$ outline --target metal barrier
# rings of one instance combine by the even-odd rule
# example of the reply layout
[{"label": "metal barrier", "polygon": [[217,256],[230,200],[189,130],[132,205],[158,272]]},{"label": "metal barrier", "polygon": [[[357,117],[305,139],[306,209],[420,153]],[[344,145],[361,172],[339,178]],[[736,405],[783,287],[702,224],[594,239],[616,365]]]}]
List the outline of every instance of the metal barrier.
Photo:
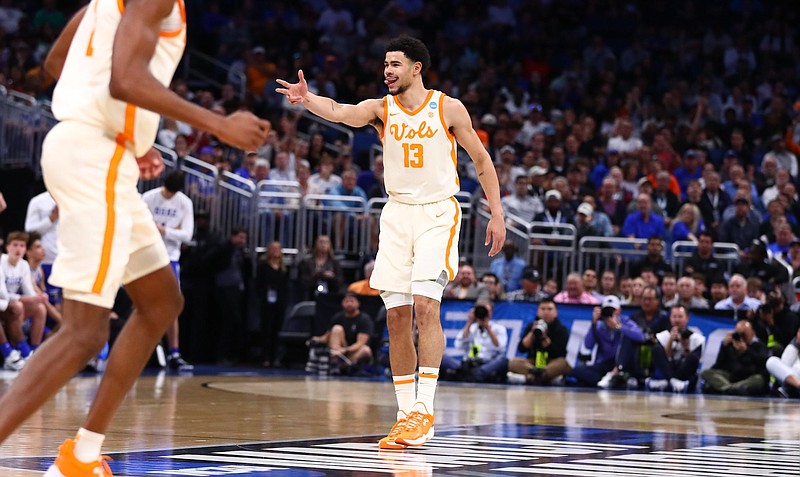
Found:
[{"label": "metal barrier", "polygon": [[2,93],[0,100],[0,167],[7,168],[29,167],[39,174],[39,159],[41,155],[41,145],[47,132],[56,122],[50,113],[38,108],[35,98],[12,91]]},{"label": "metal barrier", "polygon": [[[287,181],[260,181],[256,187],[257,213],[254,220],[251,238],[254,250],[258,251],[265,250],[269,243],[276,241],[281,243],[284,253],[290,256],[295,260],[299,259],[302,252],[300,245],[300,239],[302,228],[302,194],[296,181],[293,186]],[[287,182],[281,185],[277,182]]]},{"label": "metal barrier", "polygon": [[[740,250],[737,244],[724,242],[714,242],[713,247],[712,257],[722,262],[725,266],[725,273],[729,276],[733,273],[733,269],[740,262]],[[675,241],[671,247],[671,252],[674,263],[673,266],[676,272],[676,276],[683,276],[685,261],[695,253],[697,248],[697,243],[690,241]]]},{"label": "metal barrier", "polygon": [[538,222],[531,222],[529,226],[529,263],[540,272],[543,284],[546,280],[555,279],[561,289],[565,285],[567,275],[574,270],[576,250],[577,232],[576,228],[573,224]]},{"label": "metal barrier", "polygon": [[[474,224],[473,243],[471,255],[472,259],[471,262],[477,273],[480,274],[489,270],[492,262],[496,257],[488,257],[489,248],[484,245],[486,228],[491,217],[488,207],[488,202],[484,199],[480,199],[474,209]],[[506,241],[512,241],[516,246],[518,251],[518,255],[526,261],[526,263],[530,263],[530,250],[529,252],[530,241],[528,227],[529,224],[522,219],[512,214],[506,215]]]},{"label": "metal barrier", "polygon": [[646,249],[647,239],[616,238],[604,237],[582,237],[578,245],[577,270],[582,271],[588,268],[596,270],[599,276],[602,271],[609,270],[614,271],[618,278],[624,276],[630,276],[631,264],[645,256],[647,252]]},{"label": "metal barrier", "polygon": [[318,194],[309,194],[303,197],[302,230],[299,248],[310,250],[317,236],[329,234],[335,253],[342,256],[341,262],[343,266],[358,267],[364,254],[364,247],[367,225],[369,216],[366,212],[367,201],[359,197]]}]

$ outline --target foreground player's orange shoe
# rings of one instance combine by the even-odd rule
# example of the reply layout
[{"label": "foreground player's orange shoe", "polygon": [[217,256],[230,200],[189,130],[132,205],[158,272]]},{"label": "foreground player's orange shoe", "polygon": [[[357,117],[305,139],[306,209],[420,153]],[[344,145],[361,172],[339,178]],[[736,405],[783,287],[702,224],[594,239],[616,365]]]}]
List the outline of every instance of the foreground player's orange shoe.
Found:
[{"label": "foreground player's orange shoe", "polygon": [[405,430],[407,423],[407,416],[401,410],[398,414],[398,419],[386,437],[379,440],[379,449],[406,449],[405,445],[396,442],[396,438],[401,432]]},{"label": "foreground player's orange shoe", "polygon": [[415,409],[421,406],[422,410],[413,410],[408,416],[407,422],[404,430],[401,431],[394,441],[407,446],[421,446],[434,437],[434,416],[428,413],[424,405],[420,403],[416,403]]},{"label": "foreground player's orange shoe", "polygon": [[97,461],[89,463],[80,462],[74,455],[74,450],[75,442],[71,439],[67,439],[59,448],[59,454],[56,459],[44,475],[44,477],[113,477],[111,470],[106,461],[108,457],[102,456]]}]

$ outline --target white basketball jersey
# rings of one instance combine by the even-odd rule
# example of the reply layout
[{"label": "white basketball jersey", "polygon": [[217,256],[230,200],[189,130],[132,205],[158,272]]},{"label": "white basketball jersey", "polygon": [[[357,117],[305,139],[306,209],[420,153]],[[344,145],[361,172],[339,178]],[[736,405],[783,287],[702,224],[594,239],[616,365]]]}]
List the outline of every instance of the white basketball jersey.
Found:
[{"label": "white basketball jersey", "polygon": [[[64,67],[54,92],[52,109],[57,119],[64,121],[78,121],[101,129],[110,137],[133,152],[137,158],[144,155],[155,142],[160,115],[112,98],[109,90],[113,43],[124,9],[124,2],[120,0],[91,0],[70,46]],[[150,64],[150,72],[163,85],[168,86],[182,57],[186,41],[186,14],[183,0],[177,0],[171,12],[162,22],[160,36]]]},{"label": "white basketball jersey", "polygon": [[417,110],[410,111],[397,101],[396,97],[390,95],[384,96],[384,127],[381,139],[383,143],[384,175],[386,191],[390,198],[406,204],[423,204],[436,202],[447,199],[459,192],[460,186],[457,171],[457,148],[455,139],[448,129],[444,119],[443,104],[446,95],[438,91],[430,90],[427,98]]}]

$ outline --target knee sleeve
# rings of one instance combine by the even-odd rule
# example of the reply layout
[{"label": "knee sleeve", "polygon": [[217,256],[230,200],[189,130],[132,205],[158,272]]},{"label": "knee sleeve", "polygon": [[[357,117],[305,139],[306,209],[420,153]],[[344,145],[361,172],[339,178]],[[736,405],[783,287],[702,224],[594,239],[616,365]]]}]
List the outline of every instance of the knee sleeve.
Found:
[{"label": "knee sleeve", "polygon": [[444,286],[438,281],[425,280],[421,281],[413,281],[411,284],[411,291],[412,295],[420,295],[441,302],[444,290]]},{"label": "knee sleeve", "polygon": [[413,298],[411,293],[402,293],[386,291],[382,291],[380,295],[383,300],[386,310],[402,306],[409,306],[413,305]]}]

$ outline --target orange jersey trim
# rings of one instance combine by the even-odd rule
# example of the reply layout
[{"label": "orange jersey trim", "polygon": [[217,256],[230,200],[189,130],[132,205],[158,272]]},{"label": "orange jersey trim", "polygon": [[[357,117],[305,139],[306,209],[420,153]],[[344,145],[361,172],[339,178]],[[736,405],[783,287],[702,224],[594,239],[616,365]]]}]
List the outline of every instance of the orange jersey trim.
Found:
[{"label": "orange jersey trim", "polygon": [[444,106],[445,94],[441,93],[439,100],[439,117],[447,138],[451,145],[451,159],[454,165],[455,171],[456,171],[455,178],[456,185],[460,188],[460,180],[458,176],[458,163],[456,149],[455,137],[450,131],[446,123],[444,115]]},{"label": "orange jersey trim", "polygon": [[106,220],[101,257],[95,281],[92,287],[92,292],[96,294],[101,293],[108,271],[110,264],[116,218],[115,207],[116,194],[115,189],[119,167],[125,151],[125,147],[117,143],[109,168],[106,181]]},{"label": "orange jersey trim", "polygon": [[185,30],[186,26],[186,12],[185,5],[183,0],[178,0],[177,2],[181,17],[183,22],[183,26],[177,30],[169,31],[163,31],[159,33],[161,37],[169,38],[173,38],[178,36]]},{"label": "orange jersey trim", "polygon": [[379,136],[379,137],[382,142],[387,128],[388,127],[387,123],[388,119],[388,97],[385,96],[383,99],[383,117],[382,115],[383,127]]},{"label": "orange jersey trim", "polygon": [[410,116],[413,116],[420,112],[429,102],[433,95],[434,90],[429,90],[428,94],[426,98],[422,103],[416,110],[412,111],[409,110],[402,105],[399,98],[395,97],[395,101],[396,103],[402,111]]},{"label": "orange jersey trim", "polygon": [[117,3],[120,14],[122,14],[124,13],[125,7],[124,0],[117,0]]},{"label": "orange jersey trim", "polygon": [[453,280],[455,278],[455,274],[452,268],[449,263],[449,258],[451,251],[457,228],[459,221],[460,210],[460,206],[457,200],[453,196],[449,199],[454,203],[455,207],[454,222],[450,230],[450,233],[446,248],[445,259],[445,263],[448,274],[449,280]]}]

